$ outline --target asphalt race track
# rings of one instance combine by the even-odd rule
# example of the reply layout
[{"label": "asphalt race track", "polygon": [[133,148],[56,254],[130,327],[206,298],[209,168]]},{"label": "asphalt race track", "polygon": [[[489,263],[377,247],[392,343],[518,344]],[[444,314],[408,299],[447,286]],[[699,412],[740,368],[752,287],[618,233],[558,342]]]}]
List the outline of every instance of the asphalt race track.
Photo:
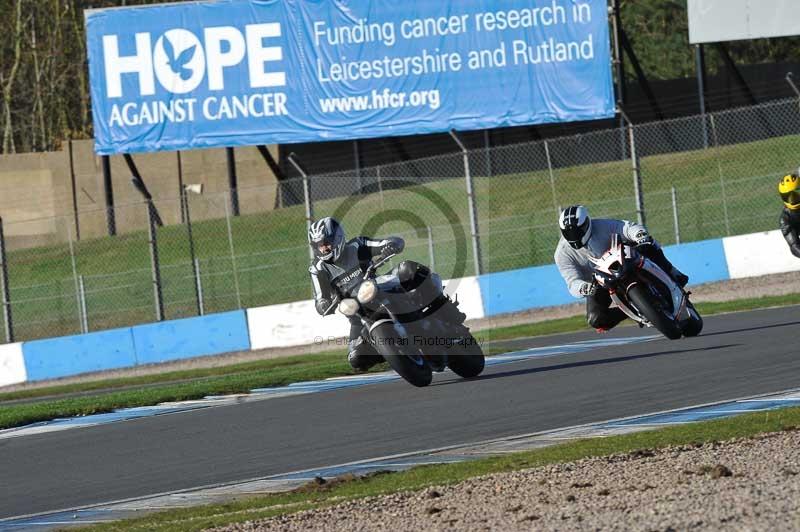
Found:
[{"label": "asphalt race track", "polygon": [[[483,377],[472,381],[459,380],[450,373],[439,375],[428,389],[416,389],[401,381],[152,417],[86,428],[0,440],[0,518],[56,510],[371,458],[544,430],[789,389],[800,386],[800,354],[797,331],[800,324],[800,306],[709,317],[702,337],[671,342],[665,339],[486,368]],[[592,330],[580,333],[509,342],[509,350],[598,338]],[[642,336],[652,331],[627,326],[610,334],[617,336]]]}]

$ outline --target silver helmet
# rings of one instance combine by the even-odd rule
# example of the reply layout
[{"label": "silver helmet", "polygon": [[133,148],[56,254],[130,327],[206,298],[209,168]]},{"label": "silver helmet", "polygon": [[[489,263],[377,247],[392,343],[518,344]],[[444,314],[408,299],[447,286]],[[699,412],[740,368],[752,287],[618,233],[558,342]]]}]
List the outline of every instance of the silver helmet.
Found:
[{"label": "silver helmet", "polygon": [[341,254],[345,243],[345,233],[341,224],[335,218],[327,217],[314,222],[309,228],[308,235],[309,245],[312,247],[315,257],[326,262],[333,262],[337,260]]}]

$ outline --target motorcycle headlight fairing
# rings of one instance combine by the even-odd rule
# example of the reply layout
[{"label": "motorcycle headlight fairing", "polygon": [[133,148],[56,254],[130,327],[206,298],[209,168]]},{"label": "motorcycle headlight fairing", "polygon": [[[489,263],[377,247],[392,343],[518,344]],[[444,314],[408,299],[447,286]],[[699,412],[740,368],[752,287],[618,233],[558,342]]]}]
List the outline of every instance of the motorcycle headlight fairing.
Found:
[{"label": "motorcycle headlight fairing", "polygon": [[341,301],[338,306],[339,312],[344,315],[349,316],[355,315],[359,311],[359,306],[358,302],[354,299],[350,298],[346,298]]},{"label": "motorcycle headlight fairing", "polygon": [[364,304],[369,302],[374,299],[374,298],[377,293],[377,286],[375,282],[371,280],[365,280],[359,287],[357,294],[357,298],[360,303]]}]

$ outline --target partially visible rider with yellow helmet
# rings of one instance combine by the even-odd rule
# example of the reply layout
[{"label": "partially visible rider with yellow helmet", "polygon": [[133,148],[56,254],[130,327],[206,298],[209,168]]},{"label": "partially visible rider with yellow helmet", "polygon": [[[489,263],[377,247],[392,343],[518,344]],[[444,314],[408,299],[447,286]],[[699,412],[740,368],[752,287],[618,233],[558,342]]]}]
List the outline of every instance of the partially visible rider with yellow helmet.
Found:
[{"label": "partially visible rider with yellow helmet", "polygon": [[783,177],[778,185],[778,190],[784,206],[780,219],[780,228],[782,233],[788,244],[793,255],[800,258],[800,178],[796,172]]}]

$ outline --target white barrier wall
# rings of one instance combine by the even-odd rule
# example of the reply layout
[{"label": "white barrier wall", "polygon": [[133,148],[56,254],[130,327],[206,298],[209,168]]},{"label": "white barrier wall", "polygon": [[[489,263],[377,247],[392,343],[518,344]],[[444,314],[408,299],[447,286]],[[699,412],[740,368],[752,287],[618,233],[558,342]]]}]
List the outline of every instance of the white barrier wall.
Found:
[{"label": "white barrier wall", "polygon": [[346,337],[349,332],[349,320],[338,312],[323,318],[316,311],[313,300],[306,300],[298,302],[247,309],[247,315],[251,346],[252,350],[276,347],[286,347],[324,342],[329,338],[335,338]]},{"label": "white barrier wall", "polygon": [[27,381],[27,375],[22,348],[22,343],[14,343],[12,344],[0,345],[0,386],[6,386],[21,383]]},{"label": "white barrier wall", "polygon": [[[298,302],[248,309],[247,316],[251,346],[251,350],[280,347],[287,347],[311,344],[328,343],[332,349],[345,346],[343,342],[338,342],[334,339],[348,337],[350,325],[348,319],[337,312],[324,318],[316,312],[312,299]],[[460,310],[466,314],[468,319],[482,318],[485,314],[477,277],[469,277],[444,282],[446,291],[449,295],[458,297]]]},{"label": "white barrier wall", "polygon": [[466,314],[468,320],[479,319],[485,317],[484,304],[479,284],[477,277],[472,276],[442,282],[445,286],[445,292],[453,298],[457,298],[459,302],[459,310]]},{"label": "white barrier wall", "polygon": [[723,244],[730,277],[732,279],[773,274],[800,270],[800,259],[792,255],[786,242],[779,230],[723,238]]}]

